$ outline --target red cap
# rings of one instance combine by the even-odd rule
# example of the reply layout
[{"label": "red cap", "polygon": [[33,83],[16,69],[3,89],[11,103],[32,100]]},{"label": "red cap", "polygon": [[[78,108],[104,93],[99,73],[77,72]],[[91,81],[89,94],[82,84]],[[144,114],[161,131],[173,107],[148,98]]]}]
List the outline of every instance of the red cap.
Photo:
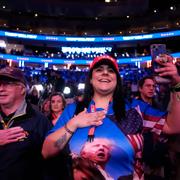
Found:
[{"label": "red cap", "polygon": [[119,71],[118,65],[116,60],[117,59],[115,59],[108,55],[103,55],[101,56],[95,57],[93,61],[90,65],[90,69],[93,69],[96,64],[102,61],[105,61],[111,63],[113,66],[117,71],[118,73]]}]

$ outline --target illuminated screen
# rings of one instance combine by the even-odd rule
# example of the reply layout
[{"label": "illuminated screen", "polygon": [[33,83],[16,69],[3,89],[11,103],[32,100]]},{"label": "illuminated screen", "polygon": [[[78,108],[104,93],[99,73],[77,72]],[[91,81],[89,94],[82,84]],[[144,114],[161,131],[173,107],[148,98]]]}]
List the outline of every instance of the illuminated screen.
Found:
[{"label": "illuminated screen", "polygon": [[170,31],[158,33],[144,34],[128,36],[87,36],[83,37],[73,36],[51,36],[32,34],[26,33],[22,33],[6,31],[0,31],[0,36],[6,37],[19,38],[35,40],[51,41],[60,42],[86,42],[84,43],[91,42],[116,42],[140,40],[145,40],[162,38],[166,38],[171,37],[180,36],[180,30],[175,30],[177,31]]}]

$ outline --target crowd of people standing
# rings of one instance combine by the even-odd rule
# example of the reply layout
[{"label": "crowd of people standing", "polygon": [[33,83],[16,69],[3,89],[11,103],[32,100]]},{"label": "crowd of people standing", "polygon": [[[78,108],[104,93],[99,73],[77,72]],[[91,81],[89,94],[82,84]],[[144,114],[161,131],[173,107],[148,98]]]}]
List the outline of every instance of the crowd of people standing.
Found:
[{"label": "crowd of people standing", "polygon": [[[108,55],[104,55],[95,58],[90,66],[86,82],[84,93],[80,101],[77,97],[73,103],[67,105],[63,94],[56,89],[44,100],[40,108],[35,104],[38,100],[38,96],[35,92],[35,98],[27,98],[27,81],[23,73],[19,68],[7,67],[0,69],[0,165],[0,178],[3,180],[15,179],[20,180],[36,179],[40,180],[73,179],[78,180],[83,179],[92,180],[97,179],[93,174],[102,179],[110,180],[115,179],[139,179],[166,178],[165,173],[155,173],[155,170],[160,172],[158,168],[167,168],[163,163],[154,170],[149,161],[145,159],[147,150],[147,146],[152,148],[159,142],[164,145],[168,140],[170,135],[179,134],[180,130],[180,114],[179,110],[180,106],[180,78],[176,66],[171,63],[167,63],[161,68],[156,70],[160,76],[169,76],[171,80],[169,98],[170,104],[166,103],[163,108],[153,99],[156,87],[156,83],[153,77],[146,77],[139,81],[139,96],[127,103],[118,65],[115,59]],[[177,172],[168,179],[178,177]],[[33,99],[34,104],[29,102]],[[79,164],[84,165],[84,167],[80,167]],[[148,144],[151,140],[152,144]]]}]

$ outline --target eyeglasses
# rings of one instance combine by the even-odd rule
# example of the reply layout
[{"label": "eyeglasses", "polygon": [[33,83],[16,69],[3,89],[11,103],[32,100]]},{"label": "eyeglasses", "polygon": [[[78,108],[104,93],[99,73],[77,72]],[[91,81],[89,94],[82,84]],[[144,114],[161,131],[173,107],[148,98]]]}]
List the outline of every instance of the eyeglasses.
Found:
[{"label": "eyeglasses", "polygon": [[0,86],[9,87],[20,85],[20,83],[15,81],[4,81],[0,80]]}]

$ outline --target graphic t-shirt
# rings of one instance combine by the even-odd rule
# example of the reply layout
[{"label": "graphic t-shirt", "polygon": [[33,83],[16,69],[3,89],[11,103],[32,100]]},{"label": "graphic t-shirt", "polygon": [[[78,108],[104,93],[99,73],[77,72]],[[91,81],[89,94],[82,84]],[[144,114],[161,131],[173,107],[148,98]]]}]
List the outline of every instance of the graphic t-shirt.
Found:
[{"label": "graphic t-shirt", "polygon": [[[91,160],[96,163],[99,169],[106,179],[117,179],[121,177],[132,177],[136,175],[140,180],[142,176],[142,164],[137,161],[141,158],[143,146],[143,139],[141,134],[142,130],[142,126],[143,122],[138,112],[134,109],[128,111],[125,119],[119,124],[114,120],[114,114],[112,106],[112,101],[109,105],[108,110],[106,116],[103,121],[103,124],[95,128],[94,138],[92,142],[88,141],[88,134],[91,127],[79,128],[76,131],[72,136],[69,142],[69,146],[71,151],[71,154],[80,156]],[[64,126],[74,115],[76,107],[76,103],[74,103],[67,106],[59,119],[54,127],[50,132],[51,133]],[[91,106],[95,104],[92,100],[87,111],[91,113]],[[99,108],[95,110],[97,111],[104,110]]]}]

